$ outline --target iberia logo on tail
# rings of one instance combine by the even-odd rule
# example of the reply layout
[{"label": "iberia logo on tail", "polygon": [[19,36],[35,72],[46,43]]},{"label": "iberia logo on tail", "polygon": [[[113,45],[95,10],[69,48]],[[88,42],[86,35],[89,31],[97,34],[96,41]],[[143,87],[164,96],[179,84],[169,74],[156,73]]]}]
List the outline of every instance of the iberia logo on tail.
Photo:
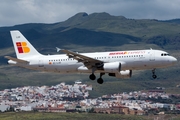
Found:
[{"label": "iberia logo on tail", "polygon": [[29,53],[30,52],[30,48],[28,47],[26,42],[16,42],[16,45],[19,53]]}]

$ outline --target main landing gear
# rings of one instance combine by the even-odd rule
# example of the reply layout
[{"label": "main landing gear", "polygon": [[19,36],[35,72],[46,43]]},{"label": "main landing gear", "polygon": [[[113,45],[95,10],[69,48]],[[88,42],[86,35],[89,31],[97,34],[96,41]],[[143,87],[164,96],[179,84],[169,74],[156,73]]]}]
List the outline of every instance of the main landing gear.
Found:
[{"label": "main landing gear", "polygon": [[96,78],[96,77],[93,72],[89,77],[91,80],[95,80]]},{"label": "main landing gear", "polygon": [[[100,73],[100,78],[97,79],[97,81],[99,84],[103,84],[104,80],[103,82],[102,76],[106,73]],[[95,80],[96,78],[96,77],[93,72],[89,77],[91,80]]]},{"label": "main landing gear", "polygon": [[152,76],[155,80],[157,77],[155,74],[155,69],[153,69],[152,72],[153,75]]}]

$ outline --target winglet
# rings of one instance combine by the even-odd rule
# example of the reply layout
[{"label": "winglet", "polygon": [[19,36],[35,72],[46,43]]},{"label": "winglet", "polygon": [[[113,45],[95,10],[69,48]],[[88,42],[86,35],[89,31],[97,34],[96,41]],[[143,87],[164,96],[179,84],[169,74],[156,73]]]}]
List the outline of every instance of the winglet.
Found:
[{"label": "winglet", "polygon": [[57,47],[56,48],[57,52],[61,51],[61,49]]}]

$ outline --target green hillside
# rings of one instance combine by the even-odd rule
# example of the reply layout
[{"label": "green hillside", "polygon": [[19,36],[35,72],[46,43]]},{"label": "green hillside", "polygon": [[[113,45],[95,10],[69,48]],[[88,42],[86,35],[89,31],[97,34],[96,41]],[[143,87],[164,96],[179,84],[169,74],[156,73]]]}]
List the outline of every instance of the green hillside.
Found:
[{"label": "green hillside", "polygon": [[9,32],[11,30],[20,30],[38,49],[45,48],[51,48],[57,46],[63,47],[64,45],[73,44],[77,45],[94,46],[118,46],[123,44],[136,43],[154,44],[162,48],[169,49],[179,49],[180,37],[180,24],[175,20],[163,21],[144,19],[128,19],[122,16],[113,16],[106,13],[94,13],[89,15],[86,13],[79,13],[66,20],[67,21],[51,24],[39,24],[35,23],[19,25],[14,26],[10,27],[0,27],[0,40],[5,44],[0,44],[0,48],[4,48],[12,46],[10,37]]},{"label": "green hillside", "polygon": [[99,85],[94,81],[90,81],[88,78],[89,74],[73,74],[71,75],[67,74],[47,73],[28,70],[22,68],[14,67],[7,65],[7,60],[3,58],[6,55],[10,55],[15,56],[12,42],[9,31],[12,30],[20,30],[25,36],[34,46],[40,53],[47,54],[57,54],[55,47],[65,48],[71,50],[81,52],[88,52],[105,51],[135,49],[149,49],[149,48],[165,50],[174,56],[179,59],[180,53],[179,54],[180,46],[180,28],[179,19],[163,21],[144,19],[128,19],[122,16],[113,16],[106,13],[94,13],[89,15],[86,13],[78,13],[67,20],[62,22],[50,24],[46,24],[34,23],[11,26],[12,27],[0,27],[0,42],[1,40],[0,49],[0,90],[19,86],[36,85],[53,85],[57,84],[61,82],[72,83],[76,80],[80,80],[79,79],[88,84],[92,84],[94,88],[92,92],[92,97],[98,96],[104,94],[109,94],[126,91],[155,89],[155,87],[160,86],[165,87],[167,92],[178,93],[180,89],[175,86],[179,84],[179,80],[180,76],[179,72],[180,62],[175,66],[165,69],[158,69],[157,72],[158,77],[157,80],[152,80],[151,75],[151,70],[143,71],[133,71],[133,78],[125,80],[121,80],[103,75],[105,82],[103,85]]}]

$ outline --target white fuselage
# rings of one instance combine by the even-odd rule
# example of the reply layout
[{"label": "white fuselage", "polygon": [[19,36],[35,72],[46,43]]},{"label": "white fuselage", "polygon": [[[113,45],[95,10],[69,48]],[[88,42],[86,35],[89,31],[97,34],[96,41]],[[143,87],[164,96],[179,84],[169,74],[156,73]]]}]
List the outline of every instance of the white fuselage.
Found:
[{"label": "white fuselage", "polygon": [[[173,65],[177,60],[177,59],[169,55],[167,52],[159,50],[135,50],[131,51],[117,51],[107,52],[87,53],[81,53],[81,55],[87,56],[91,58],[100,60],[104,62],[105,63],[115,62],[119,62],[124,65],[123,66],[121,70],[137,70],[152,69],[165,67]],[[26,64],[16,63],[10,60],[9,63],[15,65],[31,69],[45,71],[52,72],[65,73],[69,73],[86,72],[91,74],[92,70],[87,69],[82,62],[78,62],[78,61],[72,58],[70,58],[65,54],[61,54],[63,55],[50,55],[44,56],[46,55],[34,56],[29,57],[31,58],[26,58],[26,60],[30,63]],[[102,70],[97,70],[95,72],[101,72],[106,72]]]},{"label": "white fuselage", "polygon": [[94,74],[95,72],[100,73],[100,77],[96,80],[100,84],[104,83],[103,82],[102,76],[106,73],[110,76],[118,78],[130,78],[132,75],[132,70],[137,70],[152,69],[152,76],[154,79],[158,77],[155,74],[155,69],[170,66],[176,63],[177,59],[169,55],[167,52],[159,50],[143,50],[121,51],[104,52],[88,53],[77,53],[69,50],[57,48],[56,46],[57,51],[61,51],[65,53],[66,54],[56,55],[43,55],[38,52],[27,39],[23,36],[21,32],[17,30],[12,30],[14,31],[10,31],[11,36],[14,47],[16,54],[16,58],[9,56],[5,56],[5,58],[9,59],[8,63],[14,65],[30,69],[37,70],[52,72],[65,73],[75,73],[79,72],[86,73],[92,73],[88,76],[91,80],[95,80],[97,78]]}]

